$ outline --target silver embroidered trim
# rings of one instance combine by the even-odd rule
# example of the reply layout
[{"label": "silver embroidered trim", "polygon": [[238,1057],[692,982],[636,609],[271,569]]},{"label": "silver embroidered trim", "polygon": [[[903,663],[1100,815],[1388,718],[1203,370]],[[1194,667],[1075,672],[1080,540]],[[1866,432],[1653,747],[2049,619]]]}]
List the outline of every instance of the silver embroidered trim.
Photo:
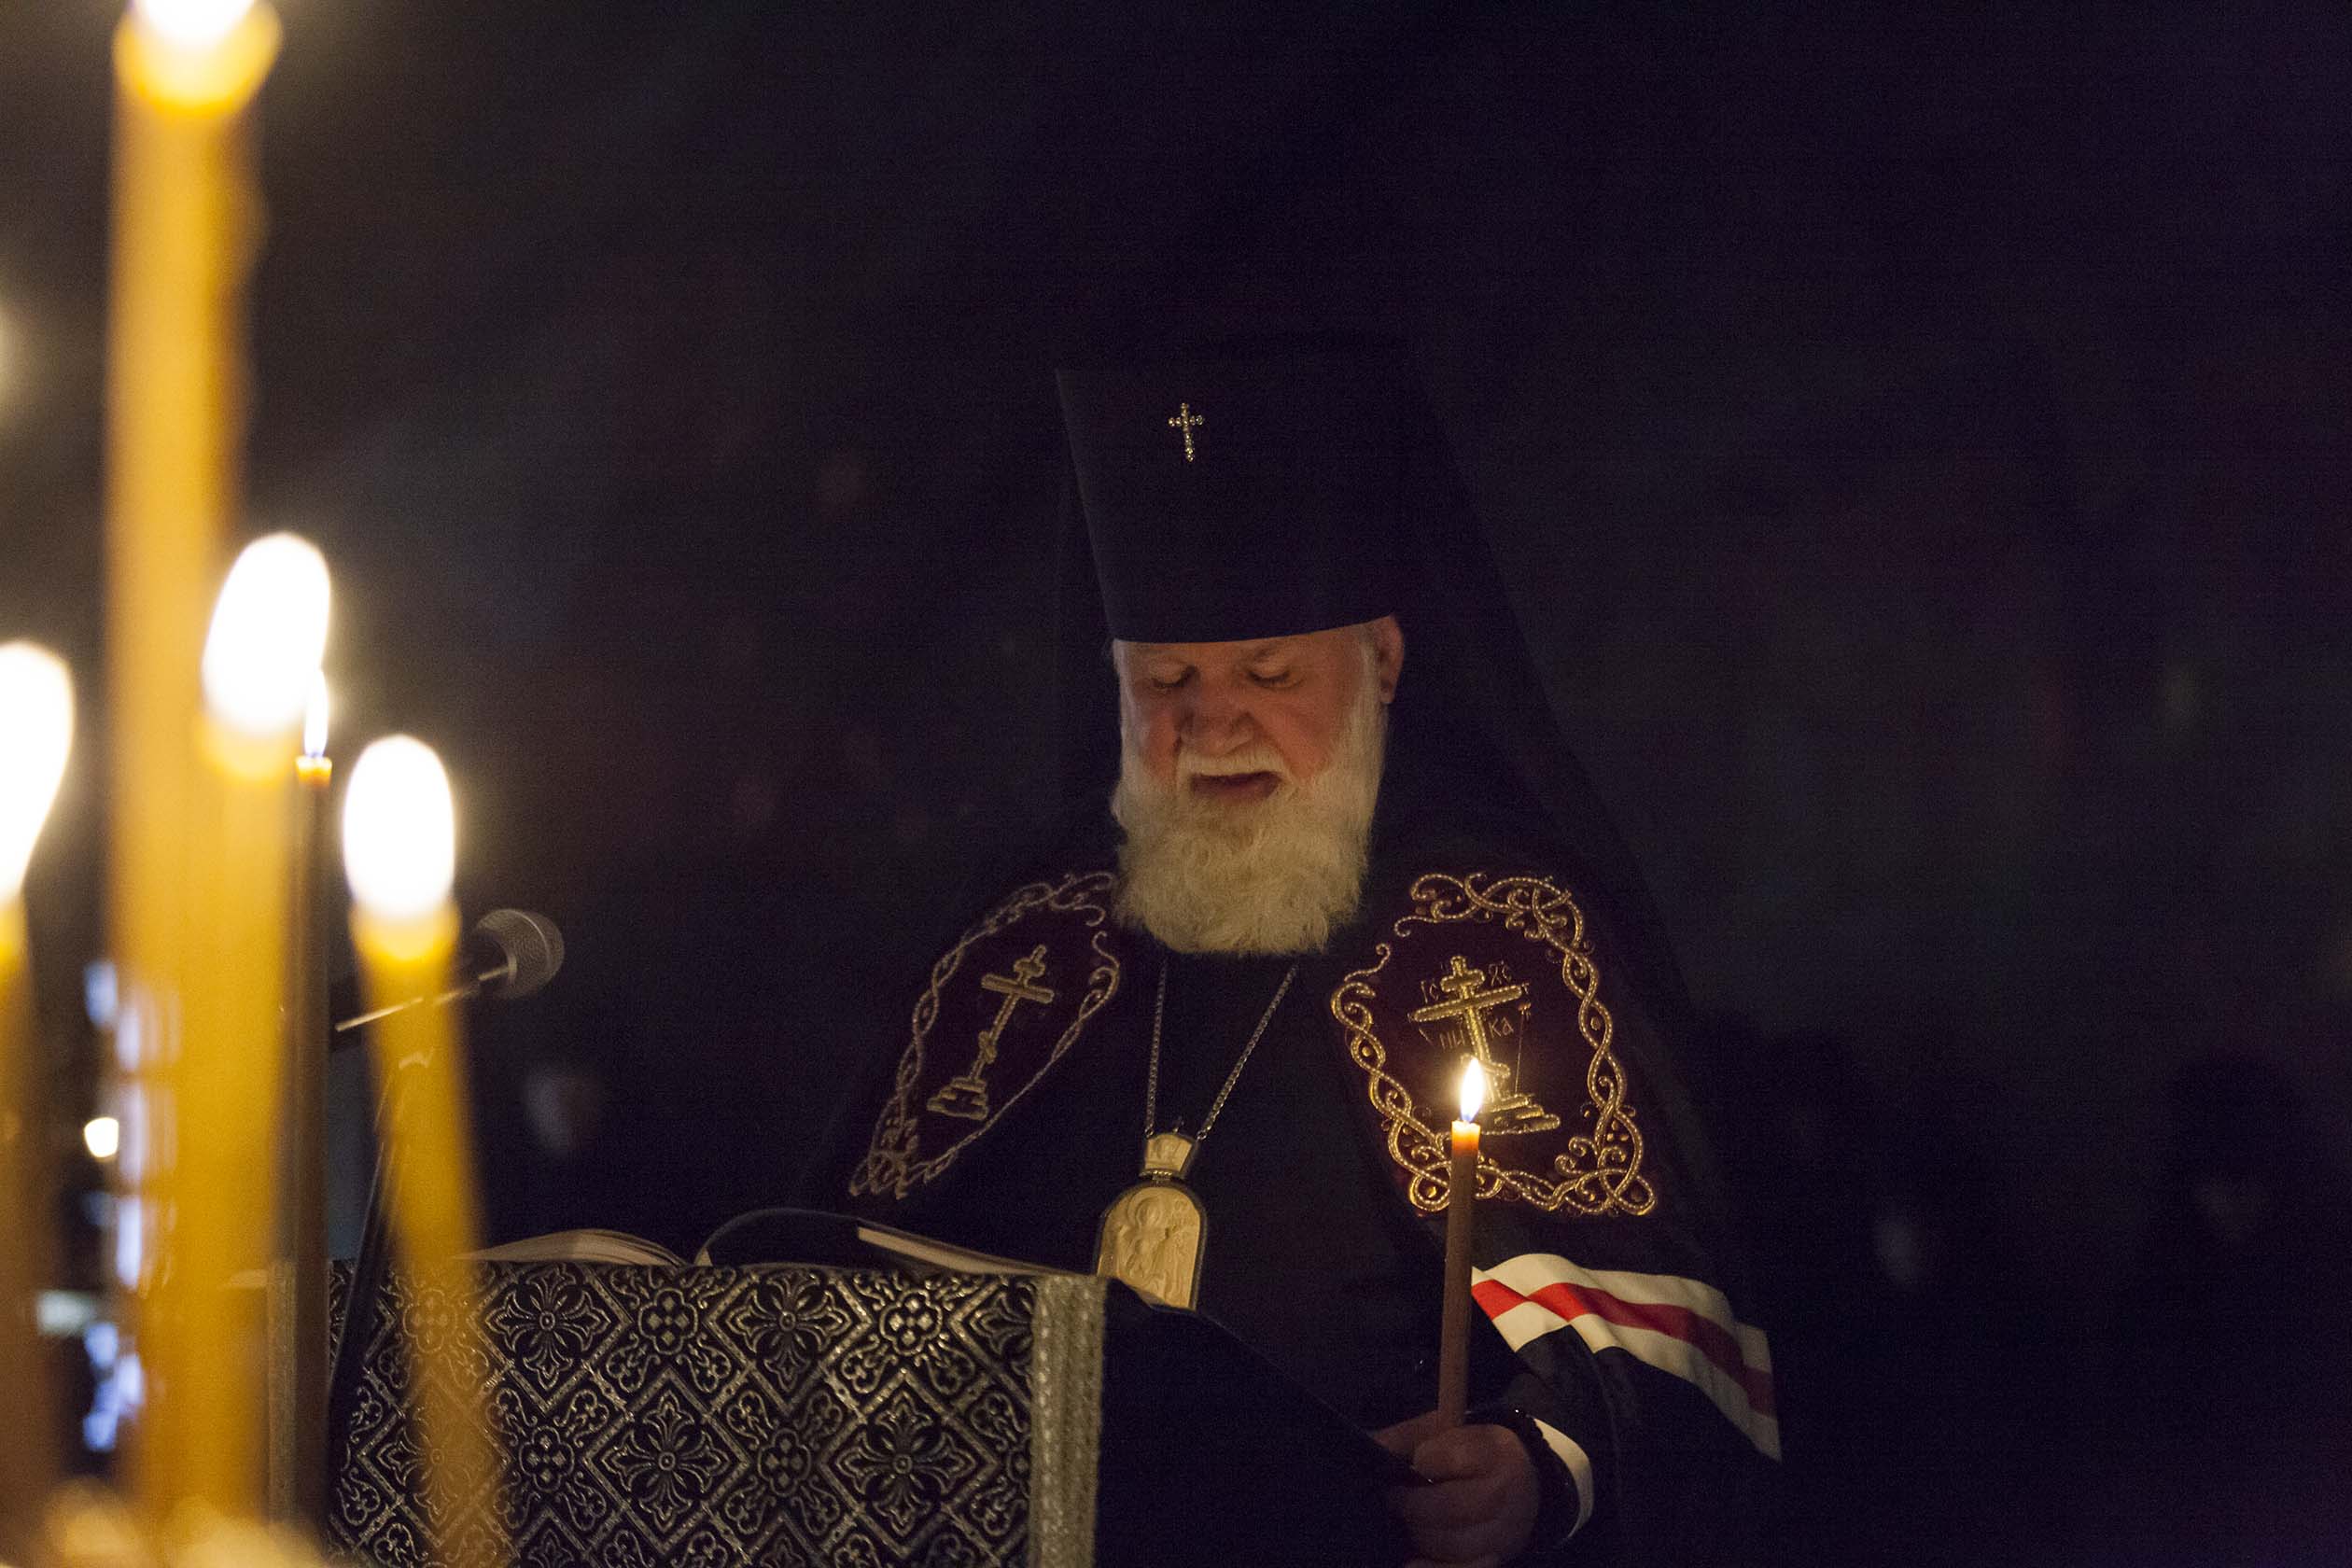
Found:
[{"label": "silver embroidered trim", "polygon": [[1031,1568],[1093,1568],[1103,1367],[1105,1281],[1090,1276],[1040,1276],[1036,1281],[1031,1366],[1031,1482],[1029,1560]]}]

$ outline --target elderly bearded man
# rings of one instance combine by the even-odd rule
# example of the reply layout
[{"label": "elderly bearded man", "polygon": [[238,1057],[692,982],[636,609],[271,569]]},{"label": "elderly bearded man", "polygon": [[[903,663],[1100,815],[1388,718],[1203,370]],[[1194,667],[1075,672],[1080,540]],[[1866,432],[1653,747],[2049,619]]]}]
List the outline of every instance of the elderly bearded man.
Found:
[{"label": "elderly bearded man", "polygon": [[[1779,1451],[1764,1336],[1739,1317],[1720,1228],[1669,1054],[1687,1004],[1637,873],[1559,736],[1437,430],[1394,354],[1375,344],[1309,347],[1062,375],[1079,516],[1066,529],[1062,619],[1065,767],[1077,821],[1049,860],[987,908],[935,963],[884,1083],[855,1110],[846,1196],[860,1212],[988,1252],[1108,1273],[1221,1322],[1326,1403],[1378,1435],[1435,1484],[1391,1494],[1416,1550],[1430,1563],[1740,1561],[1754,1539],[1756,1491]],[[1476,1056],[1495,1085],[1484,1119],[1470,1424],[1442,1431],[1433,1414],[1449,1126],[1464,1061]]]}]

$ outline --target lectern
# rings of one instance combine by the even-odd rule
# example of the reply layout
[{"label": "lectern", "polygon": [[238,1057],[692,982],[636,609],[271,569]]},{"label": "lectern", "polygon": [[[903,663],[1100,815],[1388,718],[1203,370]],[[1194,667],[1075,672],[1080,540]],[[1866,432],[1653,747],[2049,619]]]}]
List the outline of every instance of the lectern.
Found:
[{"label": "lectern", "polygon": [[[397,1568],[441,1561],[443,1547],[502,1519],[516,1560],[525,1564],[1036,1565],[1040,1568],[1226,1568],[1259,1562],[1358,1568],[1402,1563],[1408,1553],[1381,1497],[1404,1474],[1398,1463],[1205,1318],[1152,1307],[1119,1284],[1082,1275],[939,1273],[806,1265],[665,1267],[578,1263],[483,1263],[479,1317],[391,1280],[360,1365],[342,1469],[330,1478],[329,1533],[339,1549]],[[421,1363],[480,1380],[498,1426],[502,1474],[468,1478],[467,1503],[450,1519],[428,1515],[412,1410],[411,1345],[435,1348]],[[338,1318],[350,1274],[336,1272]]]}]

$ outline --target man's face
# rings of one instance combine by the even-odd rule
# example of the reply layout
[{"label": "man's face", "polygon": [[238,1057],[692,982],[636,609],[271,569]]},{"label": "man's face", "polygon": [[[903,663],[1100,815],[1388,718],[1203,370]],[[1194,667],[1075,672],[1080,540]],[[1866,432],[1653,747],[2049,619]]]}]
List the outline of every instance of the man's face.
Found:
[{"label": "man's face", "polygon": [[1319,950],[1358,907],[1384,757],[1385,712],[1402,660],[1402,637],[1393,618],[1297,637],[1238,642],[1116,646],[1123,732],[1120,778],[1109,804],[1121,829],[1119,915],[1178,951],[1280,953]]},{"label": "man's face", "polygon": [[[1224,642],[1113,644],[1126,732],[1145,770],[1161,784],[1178,783],[1197,800],[1239,803],[1265,800],[1286,779],[1304,785],[1320,776],[1335,752],[1364,680],[1376,680],[1383,703],[1393,695],[1403,640],[1393,616],[1372,623],[1269,639]],[[1368,665],[1362,650],[1368,634],[1376,654]]]}]

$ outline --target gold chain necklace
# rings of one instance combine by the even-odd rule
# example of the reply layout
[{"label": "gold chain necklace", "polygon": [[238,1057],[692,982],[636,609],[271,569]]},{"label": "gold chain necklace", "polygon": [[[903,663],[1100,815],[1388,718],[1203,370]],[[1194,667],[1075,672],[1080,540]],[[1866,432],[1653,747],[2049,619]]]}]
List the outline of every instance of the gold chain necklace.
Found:
[{"label": "gold chain necklace", "polygon": [[1161,967],[1153,1019],[1144,1113],[1144,1150],[1141,1180],[1116,1197],[1104,1211],[1099,1234],[1095,1273],[1122,1280],[1140,1293],[1171,1306],[1189,1309],[1197,1303],[1205,1252],[1206,1209],[1184,1180],[1199,1145],[1206,1140],[1296,975],[1298,963],[1292,962],[1211,1105],[1198,1131],[1189,1138],[1179,1130],[1158,1131],[1156,1125],[1158,1076],[1169,965]]}]

